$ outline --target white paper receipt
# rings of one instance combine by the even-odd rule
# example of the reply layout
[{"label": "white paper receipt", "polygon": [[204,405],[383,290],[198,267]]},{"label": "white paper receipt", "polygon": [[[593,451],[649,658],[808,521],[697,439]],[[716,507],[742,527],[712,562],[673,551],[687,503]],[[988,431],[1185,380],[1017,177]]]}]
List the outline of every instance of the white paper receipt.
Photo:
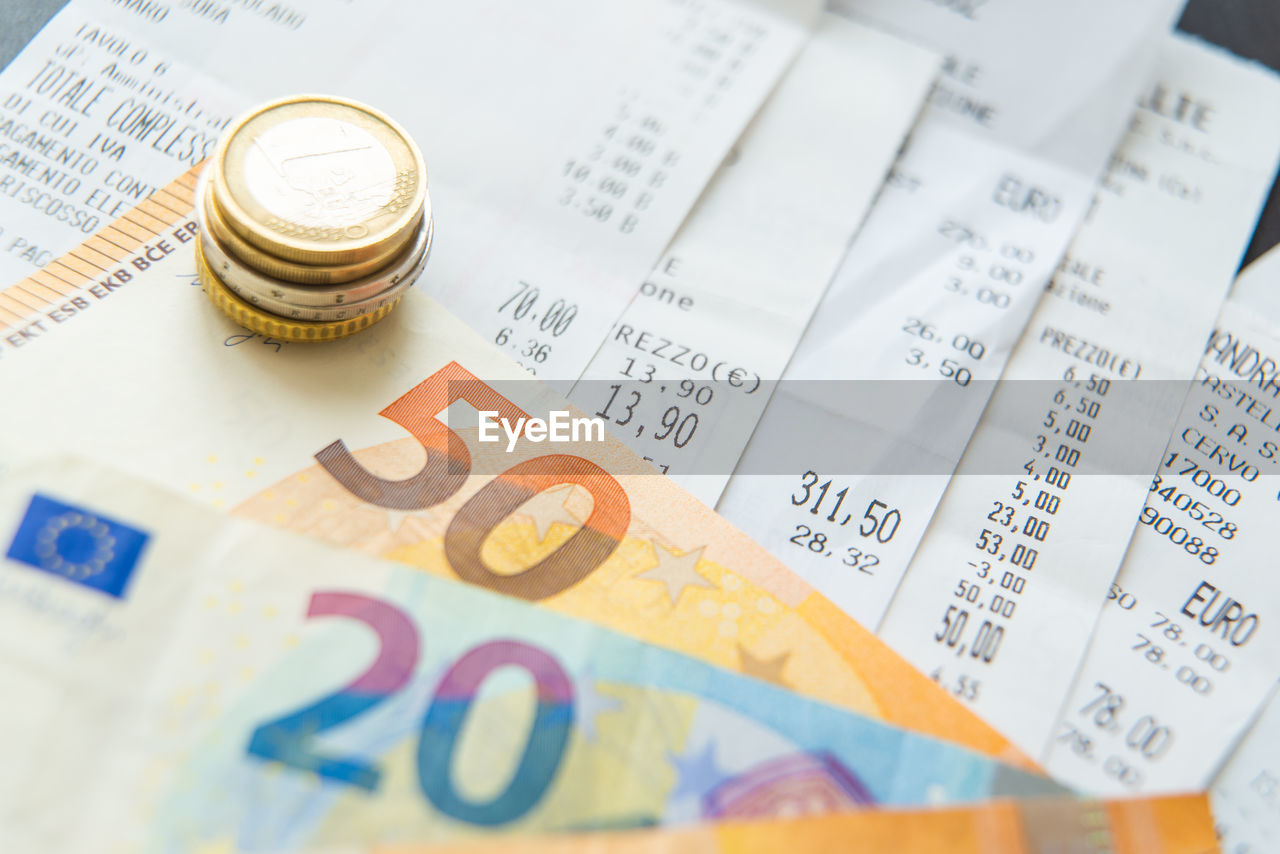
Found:
[{"label": "white paper receipt", "polygon": [[[1068,692],[1177,418],[1177,413],[1249,236],[1280,156],[1280,113],[1260,113],[1255,105],[1280,99],[1277,76],[1181,36],[1169,36],[1126,140],[1114,158],[1103,191],[1021,341],[886,617],[880,635],[1032,755],[1043,755]],[[1160,709],[1136,706],[1114,721],[1122,728],[1093,734],[1100,773],[1131,778],[1140,764],[1125,738],[1152,750],[1159,746]],[[1223,552],[1239,519],[1225,513],[1213,531],[1178,506],[1156,498],[1161,523],[1150,534],[1166,537],[1179,526],[1168,557],[1203,565],[1207,548]],[[1161,610],[1172,624],[1186,625],[1186,594],[1176,604],[1143,597],[1144,614]],[[1090,679],[1079,707],[1097,701],[1088,714],[1118,704]],[[1232,595],[1228,586],[1214,603],[1208,586],[1188,606],[1198,618]],[[1169,650],[1170,682],[1195,658],[1196,641],[1190,641],[1185,655]],[[1150,644],[1165,648],[1162,624],[1147,627]],[[1122,651],[1145,660],[1146,648]],[[1194,673],[1205,677],[1212,664],[1201,664]]]},{"label": "white paper receipt", "polygon": [[[920,40],[948,55],[929,105],[862,231],[834,277],[717,508],[863,624],[878,626],[1018,337],[1090,204],[1096,179],[1132,111],[1132,99],[1147,78],[1153,33],[1164,32],[1171,4],[1165,0],[1128,4],[1121,11],[1101,2],[1067,8],[1044,0],[992,6],[973,19],[923,1],[885,3],[859,1],[837,3],[839,10]],[[1052,19],[1057,39],[1093,39],[1094,20],[1108,18],[1106,38],[1087,56],[1065,49],[1049,85],[1033,93],[1021,83],[1026,68],[1039,65],[1041,23]]]},{"label": "white paper receipt", "polygon": [[602,419],[634,450],[708,503],[714,504],[811,315],[874,198],[917,115],[940,62],[937,55],[837,16],[825,15],[807,47],[742,138],[630,306],[616,322],[569,399]]}]

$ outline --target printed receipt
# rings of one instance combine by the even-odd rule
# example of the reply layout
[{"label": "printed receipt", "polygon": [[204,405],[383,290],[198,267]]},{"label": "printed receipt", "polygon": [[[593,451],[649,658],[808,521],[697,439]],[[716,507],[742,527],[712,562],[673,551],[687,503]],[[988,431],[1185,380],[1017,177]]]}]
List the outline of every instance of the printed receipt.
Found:
[{"label": "printed receipt", "polygon": [[[1208,737],[1204,759],[1197,765],[1222,764],[1209,790],[1223,854],[1266,854],[1280,845],[1280,702],[1276,701],[1274,628],[1276,595],[1269,565],[1271,519],[1280,483],[1260,463],[1248,462],[1263,474],[1246,476],[1241,465],[1236,472],[1212,479],[1229,481],[1240,497],[1235,506],[1245,508],[1237,525],[1253,525],[1254,549],[1234,549],[1224,556],[1224,566],[1235,570],[1228,576],[1219,570],[1209,582],[1229,586],[1253,598],[1240,597],[1240,614],[1228,624],[1226,618],[1235,612],[1225,600],[1222,614],[1210,613],[1210,626],[1217,619],[1219,630],[1205,645],[1220,647],[1231,666],[1217,670],[1223,658],[1190,665],[1212,681],[1208,727],[1192,720],[1190,733],[1182,729],[1183,740]],[[1241,456],[1271,440],[1276,417],[1262,415],[1267,409],[1280,410],[1266,378],[1275,376],[1275,364],[1280,358],[1280,249],[1274,249],[1248,267],[1237,279],[1214,336],[1219,343],[1240,342],[1240,348],[1208,350],[1201,373],[1202,384],[1212,372],[1225,382],[1204,384],[1231,390],[1231,401],[1211,400],[1208,404],[1240,416],[1248,444]],[[1256,618],[1248,640],[1233,646],[1230,634],[1244,638],[1244,602]],[[1230,468],[1228,453],[1240,453],[1239,444],[1230,436],[1220,468]],[[1238,716],[1257,716],[1243,737]],[[1180,615],[1190,629],[1208,635],[1201,623]],[[1238,738],[1230,755],[1222,762],[1221,745]],[[1238,704],[1222,731],[1223,706]],[[1237,500],[1225,490],[1217,499]],[[1184,750],[1181,739],[1170,750]],[[1234,315],[1239,325],[1227,322]]]},{"label": "printed receipt", "polygon": [[[1141,508],[1185,392],[1273,176],[1280,151],[1280,115],[1255,109],[1280,97],[1276,76],[1181,36],[1171,36],[1087,224],[1076,237],[1066,263],[1033,317],[885,618],[880,635],[1033,756],[1044,752]],[[1135,774],[1126,737],[1153,750],[1160,740],[1142,727],[1162,725],[1164,709],[1136,706],[1114,720],[1103,716],[1098,735],[1095,759],[1105,775]],[[1215,530],[1191,531],[1201,521],[1157,496],[1159,517],[1172,519],[1142,536],[1168,537],[1176,520],[1188,539],[1152,545],[1181,552],[1162,560],[1194,561],[1211,571],[1205,549],[1231,555],[1226,517]],[[1215,601],[1210,587],[1142,599],[1143,614],[1165,613],[1170,622],[1186,626],[1232,596],[1229,583]],[[1178,684],[1179,666],[1192,667],[1197,640],[1168,653],[1169,670],[1156,675]],[[1201,451],[1178,438],[1179,460],[1207,461]],[[1167,649],[1162,623],[1145,634],[1151,645]],[[1149,649],[1112,648],[1106,654],[1146,659]],[[1090,710],[1118,707],[1113,698],[1103,697]],[[1213,664],[1202,664],[1192,670],[1206,677]],[[1214,443],[1215,430],[1207,430],[1204,448]],[[1212,654],[1227,653],[1220,637]],[[1190,540],[1201,533],[1198,553]]]},{"label": "printed receipt", "polygon": [[[245,65],[257,89],[287,92],[288,85],[305,85],[305,92],[335,88],[337,69],[356,63],[369,36],[343,1],[309,3],[305,12],[277,4],[280,13],[269,17],[240,12],[208,17],[161,3],[125,5],[107,0],[72,0],[28,45],[0,75],[0,286],[8,286],[70,250],[210,154],[229,121],[254,98],[255,89],[222,82],[196,63],[209,57],[209,48],[245,39],[246,49],[273,39],[283,61],[312,39],[332,61],[312,64],[314,77],[299,75],[297,64],[282,61],[274,68],[265,55],[223,50],[223,64]],[[210,39],[192,52],[192,43]]]},{"label": "printed receipt", "polygon": [[1280,323],[1233,298],[1224,306],[1171,439],[1150,486],[1129,549],[1111,590],[1048,751],[1046,767],[1055,777],[1090,792],[1171,791],[1202,790],[1280,676],[1280,637],[1270,628],[1280,609],[1280,585],[1268,570],[1280,485],[1277,469],[1280,436]]},{"label": "printed receipt", "polygon": [[1267,686],[1271,694],[1256,722],[1241,741],[1214,781],[1210,790],[1211,804],[1223,854],[1270,854],[1280,842],[1280,704],[1273,684]]},{"label": "printed receipt", "polygon": [[[917,0],[892,3],[842,3],[841,10],[914,37],[949,54],[928,108],[892,176],[811,322],[717,508],[865,625],[878,626],[1016,341],[1092,199],[1096,177],[1119,138],[1154,54],[1154,37],[1169,28],[1173,3],[1062,5],[1046,2],[994,5],[971,17]],[[1054,32],[1063,45],[1049,88],[1024,86],[1027,67],[1042,71],[1043,43],[1031,33]],[[1065,46],[1092,38],[1101,19],[1108,20],[1105,36],[1087,56]]]},{"label": "printed receipt", "polygon": [[714,504],[813,311],[916,118],[939,64],[937,55],[836,16],[825,15],[812,40],[745,134],[629,307],[617,321],[570,396],[578,406],[605,419],[620,438],[707,503]]},{"label": "printed receipt", "polygon": [[709,0],[695,4],[666,0],[613,4],[558,0],[532,5],[511,0],[464,3],[298,3],[299,15],[286,21],[241,10],[204,18],[190,9],[147,15],[106,0],[73,0],[0,77],[0,268],[0,280],[15,281],[63,252],[207,155],[232,114],[263,99],[321,89],[367,101],[401,121],[425,148],[434,210],[442,226],[421,286],[542,379],[575,379],[656,261],[725,156],[807,39],[819,0]]}]

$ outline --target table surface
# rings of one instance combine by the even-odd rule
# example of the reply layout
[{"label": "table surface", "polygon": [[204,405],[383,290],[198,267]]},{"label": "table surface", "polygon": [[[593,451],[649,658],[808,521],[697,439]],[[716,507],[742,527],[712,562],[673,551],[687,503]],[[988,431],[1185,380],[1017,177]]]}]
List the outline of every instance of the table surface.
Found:
[{"label": "table surface", "polygon": [[[1273,0],[1189,0],[1178,29],[1195,34],[1236,53],[1280,70],[1280,4]],[[0,68],[4,68],[22,47],[68,0],[2,0],[8,8],[8,19],[0,30]],[[1246,264],[1280,242],[1280,182],[1272,188],[1269,201],[1244,259]]]}]

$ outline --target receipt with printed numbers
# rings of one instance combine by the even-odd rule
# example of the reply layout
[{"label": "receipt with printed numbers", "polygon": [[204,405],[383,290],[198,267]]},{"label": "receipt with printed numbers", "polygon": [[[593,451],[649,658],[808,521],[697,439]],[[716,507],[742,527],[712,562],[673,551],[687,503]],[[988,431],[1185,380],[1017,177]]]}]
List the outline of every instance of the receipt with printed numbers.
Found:
[{"label": "receipt with printed numbers", "polygon": [[940,64],[938,55],[839,16],[824,15],[813,38],[741,140],[627,310],[618,318],[569,398],[601,418],[636,451],[708,503],[715,502],[812,313],[915,120]]},{"label": "receipt with printed numbers", "polygon": [[[1090,204],[1097,175],[1120,136],[1154,55],[1155,39],[1168,29],[1179,4],[1163,0],[1124,4],[991,3],[967,14],[922,0],[906,2],[841,2],[840,11],[943,50],[948,55],[928,107],[887,185],[816,311],[717,508],[867,626],[878,626],[1018,337]],[[1029,68],[1048,83],[1026,86]],[[1046,44],[1055,45],[1052,64],[1045,61]],[[1074,47],[1088,42],[1087,55]]]},{"label": "receipt with printed numbers", "polygon": [[1271,623],[1280,615],[1280,584],[1269,564],[1280,509],[1280,318],[1234,297],[1224,305],[1176,427],[1151,483],[1135,532],[1051,741],[1045,767],[1057,778],[1088,792],[1184,791],[1204,789],[1229,748],[1257,712],[1280,673],[1280,640]]},{"label": "receipt with printed numbers", "polygon": [[[1233,716],[1257,716],[1243,736],[1239,730],[1213,734],[1217,742],[1237,738],[1229,757],[1212,756],[1212,744],[1203,759],[1220,766],[1209,790],[1223,854],[1264,854],[1280,846],[1280,709],[1275,682],[1262,681],[1241,686],[1237,677],[1229,677],[1226,703],[1237,703]],[[1250,608],[1256,617],[1258,641],[1231,647],[1232,658],[1243,658],[1251,676],[1259,681],[1276,674],[1274,642],[1267,639],[1274,626],[1275,598],[1269,541],[1241,556],[1238,570],[1232,576],[1234,586],[1242,582],[1266,597]],[[1234,284],[1228,306],[1234,306],[1253,325],[1266,327],[1274,343],[1280,318],[1280,248],[1274,248],[1243,271]],[[1280,485],[1273,476],[1249,481],[1239,472],[1241,503],[1266,521],[1260,525],[1259,539],[1274,531],[1275,502],[1280,503]],[[1249,396],[1260,401],[1257,405],[1241,397],[1246,411],[1263,412],[1268,396],[1258,389]],[[1280,359],[1275,343],[1264,356],[1251,341],[1258,359],[1255,367],[1262,369],[1267,358]],[[1254,358],[1246,346],[1238,351],[1242,370]],[[1250,419],[1254,433],[1268,428]],[[1232,624],[1233,632],[1246,614],[1242,612]],[[1253,443],[1259,449],[1266,439]]]},{"label": "receipt with printed numbers", "polygon": [[[585,0],[434,2],[297,2],[294,16],[260,14],[249,6],[206,17],[187,6],[152,15],[105,0],[73,0],[0,76],[0,281],[14,282],[61,254],[205,157],[233,114],[259,101],[300,91],[320,91],[367,100],[407,126],[425,152],[437,229],[431,263],[420,285],[541,378],[575,378],[654,264],[732,146],[807,39],[819,0],[708,0],[694,4],[672,0],[602,3]],[[23,319],[28,303],[18,294],[0,308],[11,324]]]},{"label": "receipt with printed numbers", "polygon": [[[1154,497],[1155,519],[1139,537],[1171,537],[1161,561],[1180,560],[1184,570],[1161,574],[1180,589],[1161,597],[1138,593],[1148,625],[1131,643],[1103,654],[1141,658],[1173,684],[1192,683],[1231,656],[1222,638],[1193,640],[1188,620],[1212,617],[1232,594],[1232,584],[1187,587],[1192,560],[1211,574],[1217,559],[1232,556],[1232,536],[1247,521],[1235,510],[1222,510],[1213,530],[1201,525],[1215,509],[1202,502],[1203,520],[1196,520],[1194,471],[1163,468],[1161,456],[1273,177],[1280,154],[1280,113],[1256,109],[1280,99],[1280,81],[1274,73],[1184,36],[1168,36],[1127,138],[1113,159],[1103,190],[1016,350],[879,631],[891,646],[955,693],[1024,750],[1039,756],[1062,732],[1054,727],[1153,481],[1152,472],[1173,480],[1169,503]],[[1081,696],[1072,700],[1072,718],[1116,707],[1117,717],[1093,717],[1085,729],[1101,774],[1129,782],[1141,766],[1126,738],[1154,752],[1161,740],[1144,729],[1163,725],[1161,709],[1133,705],[1120,717],[1117,700],[1087,679]],[[1210,461],[1178,435],[1169,450],[1193,462]],[[1244,638],[1243,612],[1232,608],[1227,634]],[[1225,428],[1204,430],[1204,449],[1227,438]]]}]

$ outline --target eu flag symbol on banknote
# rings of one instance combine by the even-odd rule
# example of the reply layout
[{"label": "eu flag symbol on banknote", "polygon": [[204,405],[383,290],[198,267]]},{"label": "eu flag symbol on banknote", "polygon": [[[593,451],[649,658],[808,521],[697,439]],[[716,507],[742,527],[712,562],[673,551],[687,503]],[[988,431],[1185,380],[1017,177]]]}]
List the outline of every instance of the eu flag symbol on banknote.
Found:
[{"label": "eu flag symbol on banknote", "polygon": [[66,504],[36,493],[32,498],[7,553],[9,558],[121,599],[149,538],[148,534],[88,509]]}]

